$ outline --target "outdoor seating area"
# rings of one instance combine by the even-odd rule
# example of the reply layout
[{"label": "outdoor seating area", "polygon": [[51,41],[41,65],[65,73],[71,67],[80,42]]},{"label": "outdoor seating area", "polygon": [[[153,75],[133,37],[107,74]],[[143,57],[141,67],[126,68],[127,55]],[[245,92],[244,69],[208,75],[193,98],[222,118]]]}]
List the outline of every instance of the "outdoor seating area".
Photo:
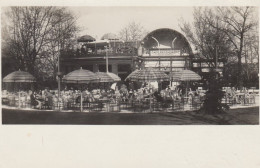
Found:
[{"label": "outdoor seating area", "polygon": [[[2,91],[2,104],[6,106],[29,109],[64,111],[93,112],[135,112],[139,113],[154,112],[194,111],[200,109],[203,105],[206,95],[207,90],[203,90],[202,87],[198,87],[193,90],[188,86],[189,82],[202,80],[200,76],[191,70],[184,70],[179,72],[175,72],[169,75],[169,76],[162,71],[150,68],[134,71],[126,78],[125,83],[130,82],[138,82],[142,84],[141,87],[135,89],[128,87],[124,84],[118,85],[117,84],[121,79],[116,75],[112,73],[100,72],[95,73],[81,68],[65,75],[62,80],[64,84],[71,84],[78,87],[78,89],[50,90],[47,88],[43,90],[31,91],[32,90],[13,92],[5,90]],[[222,90],[226,94],[222,99],[222,103],[232,106],[251,106],[258,103],[258,90],[245,88],[242,90],[236,90],[235,88],[227,87],[223,87]],[[35,82],[35,78],[31,74],[19,70],[7,75],[3,80],[4,82],[21,83],[30,83]],[[169,86],[164,89],[158,87],[158,84],[163,81],[175,81],[175,86],[171,82]],[[106,83],[102,90],[99,86],[98,83]],[[96,88],[89,87],[89,84],[94,84]]]},{"label": "outdoor seating area", "polygon": [[239,105],[246,106],[253,105],[257,103],[258,99],[257,99],[259,92],[259,90],[249,89],[244,88],[243,90],[237,90],[234,88],[226,87],[228,88],[223,88],[223,91],[225,91],[225,96],[222,101],[222,102],[227,104],[231,106]]},{"label": "outdoor seating area", "polygon": [[[4,90],[2,93],[2,104],[6,106],[28,109],[54,110],[71,111],[80,111],[81,93],[82,95],[82,112],[118,112],[122,111],[135,112],[150,112],[169,111],[167,112],[197,110],[202,107],[205,96],[205,90],[198,90],[194,91],[190,90],[187,94],[187,96],[181,94],[182,91],[177,89],[173,90],[171,88],[167,88],[158,92],[158,89],[149,89],[147,86],[134,91],[125,89],[113,90],[112,89],[106,90],[96,89],[91,91],[85,90],[82,91],[78,90],[67,90],[61,91],[60,101],[58,98],[58,90],[45,90],[37,92],[27,91],[22,91],[19,93],[14,93]],[[226,103],[231,106],[237,106],[235,105],[246,106],[255,105],[257,101],[258,90],[251,91],[251,90],[234,91],[228,89],[224,90],[226,94],[221,102]]]}]

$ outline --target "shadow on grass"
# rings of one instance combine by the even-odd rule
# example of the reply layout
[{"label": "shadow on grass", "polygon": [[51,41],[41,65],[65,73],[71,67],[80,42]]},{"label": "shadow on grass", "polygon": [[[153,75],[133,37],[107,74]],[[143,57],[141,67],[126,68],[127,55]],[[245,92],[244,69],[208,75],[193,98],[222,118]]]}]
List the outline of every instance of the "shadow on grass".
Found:
[{"label": "shadow on grass", "polygon": [[259,107],[253,107],[255,108],[237,109],[233,109],[224,114],[214,115],[210,115],[202,114],[198,111],[188,112],[164,112],[142,113],[108,113],[92,112],[88,113],[82,112],[66,112],[44,111],[28,111],[24,110],[2,109],[2,124],[60,124],[65,125],[69,124],[74,125],[83,125],[81,124],[90,125],[226,125],[259,124]]}]

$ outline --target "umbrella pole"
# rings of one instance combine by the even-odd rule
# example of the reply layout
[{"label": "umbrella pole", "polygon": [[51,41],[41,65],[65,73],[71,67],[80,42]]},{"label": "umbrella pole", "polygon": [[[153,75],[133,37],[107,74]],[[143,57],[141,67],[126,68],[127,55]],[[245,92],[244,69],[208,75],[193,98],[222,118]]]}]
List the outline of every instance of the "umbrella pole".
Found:
[{"label": "umbrella pole", "polygon": [[81,95],[80,104],[81,108],[80,106],[80,112],[84,111],[83,110],[82,105],[82,89],[81,91]]},{"label": "umbrella pole", "polygon": [[151,93],[149,97],[150,97],[150,112],[152,112],[151,101]]},{"label": "umbrella pole", "polygon": [[187,86],[188,88],[188,82],[186,82],[186,93],[185,93],[187,98],[188,95],[187,92],[188,91]]},{"label": "umbrella pole", "polygon": [[18,97],[18,108],[20,108],[20,82],[19,84]]},{"label": "umbrella pole", "polygon": [[[152,112],[151,97],[151,93],[149,96],[150,102],[150,112]],[[150,87],[150,83],[149,81],[149,85]],[[150,88],[149,86],[149,90],[150,92]]]},{"label": "umbrella pole", "polygon": [[83,95],[82,97],[82,92],[83,88],[82,90],[82,85],[80,85],[81,91],[80,104],[80,112],[84,111],[83,110],[83,103],[82,99]]},{"label": "umbrella pole", "polygon": [[18,93],[19,96],[18,97],[18,108],[20,108],[20,90]]}]

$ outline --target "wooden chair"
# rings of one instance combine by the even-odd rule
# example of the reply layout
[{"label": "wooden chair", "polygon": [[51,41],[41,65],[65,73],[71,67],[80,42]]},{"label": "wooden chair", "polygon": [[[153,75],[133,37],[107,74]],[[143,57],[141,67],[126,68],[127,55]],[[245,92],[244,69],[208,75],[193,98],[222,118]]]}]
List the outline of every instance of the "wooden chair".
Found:
[{"label": "wooden chair", "polygon": [[192,100],[192,107],[191,105],[192,110],[197,110],[201,108],[201,104],[202,104],[199,98],[200,97],[193,97]]},{"label": "wooden chair", "polygon": [[142,101],[136,100],[134,100],[133,103],[133,110],[134,112],[138,112],[142,111],[143,105]]},{"label": "wooden chair", "polygon": [[121,111],[121,107],[120,102],[110,102],[109,105],[109,112],[120,112]]},{"label": "wooden chair", "polygon": [[175,110],[184,110],[184,101],[181,99],[175,99],[177,100],[173,100],[173,104],[172,109]]},{"label": "wooden chair", "polygon": [[152,103],[153,111],[159,111],[163,110],[162,103],[161,101],[157,101],[155,98]]}]

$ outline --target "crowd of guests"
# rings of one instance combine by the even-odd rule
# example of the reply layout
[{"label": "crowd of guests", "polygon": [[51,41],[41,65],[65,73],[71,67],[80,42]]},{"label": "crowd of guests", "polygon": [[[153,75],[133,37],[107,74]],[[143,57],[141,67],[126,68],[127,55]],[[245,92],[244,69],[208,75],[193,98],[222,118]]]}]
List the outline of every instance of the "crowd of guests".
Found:
[{"label": "crowd of guests", "polygon": [[228,88],[224,88],[223,91],[225,91],[225,100],[231,102],[233,104],[246,104],[255,103],[255,100],[256,92],[252,91],[250,91],[246,88],[245,87],[241,90],[238,90],[234,87],[226,87]]},{"label": "crowd of guests", "polygon": [[[82,103],[89,103],[101,101],[105,100],[112,103],[124,102],[135,101],[151,100],[152,99],[157,102],[169,102],[186,99],[187,103],[191,103],[194,98],[196,98],[202,101],[205,97],[205,91],[199,89],[193,90],[180,87],[168,87],[162,90],[152,87],[147,84],[143,84],[139,89],[128,88],[126,85],[122,85],[113,89],[109,88],[103,89],[95,89],[91,90],[86,88],[87,89],[82,90],[66,89],[61,91],[59,101],[58,91],[46,89],[37,91],[22,91],[18,93],[12,93],[5,90],[2,92],[3,104],[7,104],[13,106],[17,106],[18,98],[20,96],[20,103],[23,107],[27,103],[31,107],[40,109],[46,106],[51,109],[59,107],[66,109],[73,104],[81,103],[81,95],[82,97]],[[240,103],[242,98],[237,95],[244,95],[244,98],[249,100],[250,96],[252,96],[247,89],[243,89],[240,93],[234,88],[225,88],[225,94],[226,98],[230,98],[236,103]]]}]

